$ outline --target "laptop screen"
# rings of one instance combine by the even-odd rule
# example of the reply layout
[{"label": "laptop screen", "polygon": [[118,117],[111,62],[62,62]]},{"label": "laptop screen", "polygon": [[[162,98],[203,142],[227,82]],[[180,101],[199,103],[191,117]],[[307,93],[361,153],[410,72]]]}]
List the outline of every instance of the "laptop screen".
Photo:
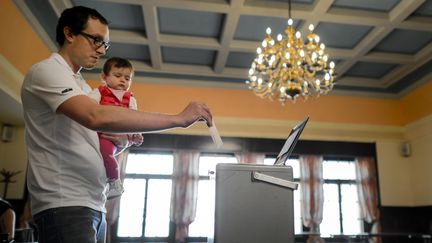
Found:
[{"label": "laptop screen", "polygon": [[306,117],[303,121],[295,126],[291,131],[285,143],[275,161],[274,165],[284,165],[286,161],[291,154],[305,126],[309,119],[309,117]]}]

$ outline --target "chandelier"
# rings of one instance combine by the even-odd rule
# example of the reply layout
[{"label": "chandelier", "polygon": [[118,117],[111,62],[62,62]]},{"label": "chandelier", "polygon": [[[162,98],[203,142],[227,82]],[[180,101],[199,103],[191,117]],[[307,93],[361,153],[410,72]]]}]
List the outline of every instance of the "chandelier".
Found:
[{"label": "chandelier", "polygon": [[250,89],[262,98],[277,99],[284,105],[288,98],[294,102],[299,95],[305,100],[309,97],[318,97],[319,95],[328,93],[333,88],[335,76],[334,70],[335,66],[334,62],[328,63],[329,57],[325,50],[325,45],[320,42],[320,37],[314,32],[314,27],[311,23],[309,27],[309,32],[304,42],[300,32],[295,30],[291,16],[291,1],[289,0],[289,15],[288,24],[283,34],[278,34],[275,42],[271,35],[271,29],[267,28],[266,32],[267,34],[262,43],[257,49],[257,55],[250,67],[247,83]]}]

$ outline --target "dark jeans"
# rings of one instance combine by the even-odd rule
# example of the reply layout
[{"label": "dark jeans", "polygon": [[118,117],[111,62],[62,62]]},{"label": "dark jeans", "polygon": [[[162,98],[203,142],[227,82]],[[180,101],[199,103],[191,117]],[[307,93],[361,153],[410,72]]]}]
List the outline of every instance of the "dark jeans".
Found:
[{"label": "dark jeans", "polygon": [[54,208],[43,211],[35,215],[34,218],[38,231],[38,236],[39,243],[105,243],[106,225],[105,213],[100,212],[86,207],[62,207],[60,208]]}]

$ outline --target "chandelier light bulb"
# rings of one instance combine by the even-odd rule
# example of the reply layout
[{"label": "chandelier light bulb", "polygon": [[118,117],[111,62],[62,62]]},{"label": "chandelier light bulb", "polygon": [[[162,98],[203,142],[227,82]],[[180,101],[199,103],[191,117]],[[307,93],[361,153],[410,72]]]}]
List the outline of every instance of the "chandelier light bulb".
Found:
[{"label": "chandelier light bulb", "polygon": [[262,52],[262,50],[259,46],[256,51],[258,53],[256,54],[261,54]]},{"label": "chandelier light bulb", "polygon": [[335,68],[335,64],[332,60],[330,63],[331,64],[329,64],[331,69],[334,69]]},{"label": "chandelier light bulb", "polygon": [[295,35],[297,39],[301,38],[301,34],[298,30]]},{"label": "chandelier light bulb", "polygon": [[304,50],[300,50],[299,54],[302,58],[303,56],[304,58],[305,54]]},{"label": "chandelier light bulb", "polygon": [[320,81],[319,79],[315,79],[317,80],[315,81],[317,86],[319,86],[321,82]]},{"label": "chandelier light bulb", "polygon": [[325,48],[325,46],[322,42],[320,45],[320,49],[324,50]]},{"label": "chandelier light bulb", "polygon": [[287,22],[289,26],[292,26],[293,22],[293,20],[291,18],[287,20],[289,21]]},{"label": "chandelier light bulb", "polygon": [[257,64],[262,64],[263,63],[263,59],[262,58],[258,58],[257,62],[259,63]]},{"label": "chandelier light bulb", "polygon": [[318,43],[319,43],[320,39],[320,38],[317,34],[315,37],[315,42]]},{"label": "chandelier light bulb", "polygon": [[329,56],[325,55],[323,57],[324,62],[327,62],[328,61],[328,57]]},{"label": "chandelier light bulb", "polygon": [[249,75],[253,75],[254,71],[252,67],[250,70],[249,68]]},{"label": "chandelier light bulb", "polygon": [[311,58],[314,62],[317,58],[317,56],[316,52],[313,52],[311,56]]},{"label": "chandelier light bulb", "polygon": [[262,47],[266,48],[267,46],[267,41],[265,40],[263,40],[262,45]]},{"label": "chandelier light bulb", "polygon": [[290,59],[290,53],[287,52],[285,55],[286,60],[287,59]]},{"label": "chandelier light bulb", "polygon": [[258,78],[258,80],[257,80],[259,85],[261,85],[263,81],[262,78]]},{"label": "chandelier light bulb", "polygon": [[309,30],[312,32],[314,29],[314,25],[312,24],[309,25]]},{"label": "chandelier light bulb", "polygon": [[280,41],[282,40],[282,35],[280,34],[277,35],[277,40]]},{"label": "chandelier light bulb", "polygon": [[253,82],[257,81],[257,77],[256,76],[253,76],[251,77],[252,81],[255,81]]},{"label": "chandelier light bulb", "polygon": [[266,31],[267,35],[270,35],[271,33],[271,28],[269,27],[267,27]]},{"label": "chandelier light bulb", "polygon": [[330,80],[330,74],[328,73],[326,73],[324,77],[324,78],[326,81]]},{"label": "chandelier light bulb", "polygon": [[270,45],[274,45],[274,40],[271,40],[269,43]]}]

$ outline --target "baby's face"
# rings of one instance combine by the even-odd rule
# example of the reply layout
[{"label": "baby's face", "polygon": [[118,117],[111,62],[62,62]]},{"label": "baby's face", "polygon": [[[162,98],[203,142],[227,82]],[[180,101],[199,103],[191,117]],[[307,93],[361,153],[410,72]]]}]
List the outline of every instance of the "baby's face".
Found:
[{"label": "baby's face", "polygon": [[116,90],[122,90],[127,91],[130,87],[132,79],[133,74],[133,70],[129,68],[120,68],[113,66],[110,71],[108,75],[104,77],[104,79],[109,87]]}]

